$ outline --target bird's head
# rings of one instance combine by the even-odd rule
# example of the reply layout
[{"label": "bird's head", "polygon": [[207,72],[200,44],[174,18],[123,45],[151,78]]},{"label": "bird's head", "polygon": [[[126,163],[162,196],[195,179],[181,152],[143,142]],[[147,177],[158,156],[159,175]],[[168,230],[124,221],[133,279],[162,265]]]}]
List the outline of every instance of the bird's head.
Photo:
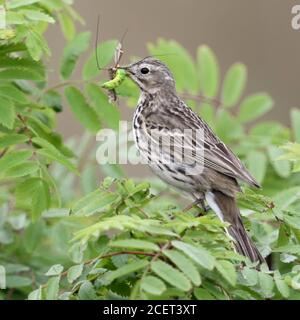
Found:
[{"label": "bird's head", "polygon": [[175,82],[172,74],[166,65],[159,60],[152,57],[147,57],[137,62],[135,62],[125,67],[120,68],[125,69],[129,77],[139,86],[142,91],[150,93],[155,93],[163,89],[171,90],[175,90]]}]

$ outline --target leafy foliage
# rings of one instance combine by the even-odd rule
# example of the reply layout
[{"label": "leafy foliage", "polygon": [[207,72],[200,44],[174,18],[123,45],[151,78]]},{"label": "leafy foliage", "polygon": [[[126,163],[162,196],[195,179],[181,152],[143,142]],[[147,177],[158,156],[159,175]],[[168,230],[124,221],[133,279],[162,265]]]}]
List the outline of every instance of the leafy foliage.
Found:
[{"label": "leafy foliage", "polygon": [[[212,49],[203,45],[198,48],[196,60],[177,42],[162,39],[148,45],[149,54],[173,53],[161,57],[174,73],[179,94],[210,124],[217,133],[239,156],[262,185],[260,190],[244,189],[238,200],[246,226],[264,256],[271,256],[272,268],[263,265],[260,269],[234,252],[232,244],[224,232],[225,225],[211,212],[205,215],[196,207],[184,213],[181,196],[154,178],[149,178],[147,183],[128,179],[119,165],[96,165],[94,147],[90,133],[67,141],[55,130],[57,114],[68,106],[85,129],[94,134],[102,127],[117,129],[120,117],[117,106],[109,104],[106,94],[100,89],[98,75],[105,76],[96,69],[95,54],[90,45],[90,32],[76,33],[76,21],[83,21],[66,0],[10,0],[7,6],[7,30],[1,34],[0,54],[0,264],[6,268],[6,289],[0,291],[0,298],[27,299],[177,299],[300,299],[299,243],[300,239],[300,147],[299,143],[300,111],[296,109],[291,110],[291,129],[275,121],[253,122],[273,108],[273,101],[269,94],[261,92],[245,97],[244,92],[247,79],[247,68],[241,63],[234,63],[226,73],[222,84],[217,58]],[[67,43],[61,61],[60,74],[64,81],[54,86],[49,85],[44,60],[51,52],[44,35],[48,24],[59,23]],[[117,91],[129,107],[136,104],[138,89],[127,79]],[[100,43],[100,63],[103,68],[113,57],[116,40]],[[77,62],[88,48],[92,52],[84,63],[81,80],[71,78]],[[61,102],[65,96],[66,106]]]}]

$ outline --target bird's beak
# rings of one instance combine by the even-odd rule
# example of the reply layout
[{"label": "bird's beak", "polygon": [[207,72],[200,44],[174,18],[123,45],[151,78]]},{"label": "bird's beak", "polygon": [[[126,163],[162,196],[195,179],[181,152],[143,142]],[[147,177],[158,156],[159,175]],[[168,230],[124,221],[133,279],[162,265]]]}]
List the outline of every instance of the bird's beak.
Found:
[{"label": "bird's beak", "polygon": [[119,66],[118,69],[122,69],[125,70],[129,77],[130,76],[135,74],[133,73],[131,68],[129,64],[128,66]]}]

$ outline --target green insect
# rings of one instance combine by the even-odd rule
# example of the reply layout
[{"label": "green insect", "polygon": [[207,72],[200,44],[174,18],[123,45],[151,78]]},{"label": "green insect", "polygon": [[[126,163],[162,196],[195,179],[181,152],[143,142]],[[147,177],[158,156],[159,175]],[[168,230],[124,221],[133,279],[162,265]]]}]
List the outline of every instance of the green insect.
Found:
[{"label": "green insect", "polygon": [[120,86],[125,79],[127,74],[126,75],[126,71],[123,69],[117,69],[115,73],[115,75],[113,79],[102,84],[101,87],[102,87],[108,90],[113,90]]},{"label": "green insect", "polygon": [[[110,80],[102,84],[101,87],[108,90],[108,94],[109,100],[112,104],[112,102],[116,102],[117,98],[117,94],[115,90],[124,81],[126,77],[126,71],[123,69],[119,68],[120,66],[119,64],[122,56],[124,53],[122,44],[123,40],[124,39],[127,32],[127,29],[116,47],[115,51],[114,62],[114,66],[111,67],[105,70],[107,70],[110,78]],[[99,18],[98,16],[97,29],[96,50],[96,59],[97,65],[99,70],[104,70],[103,68],[100,68],[98,60],[97,46],[98,38],[99,22]]]}]

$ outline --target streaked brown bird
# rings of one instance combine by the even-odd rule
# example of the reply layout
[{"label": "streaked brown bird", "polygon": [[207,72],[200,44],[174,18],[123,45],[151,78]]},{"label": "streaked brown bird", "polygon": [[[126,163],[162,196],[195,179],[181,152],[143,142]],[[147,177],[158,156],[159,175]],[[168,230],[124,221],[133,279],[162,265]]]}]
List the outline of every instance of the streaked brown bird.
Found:
[{"label": "streaked brown bird", "polygon": [[[236,203],[236,193],[241,191],[238,181],[242,180],[252,186],[259,187],[259,185],[247,170],[239,159],[216,135],[209,126],[180,99],[176,91],[174,78],[166,65],[153,57],[147,57],[124,68],[133,81],[139,86],[141,92],[138,104],[133,118],[133,128],[136,144],[142,157],[148,160],[149,166],[162,180],[192,196],[199,204],[203,205],[205,201],[221,220],[231,223],[227,231],[234,240],[234,244],[237,252],[247,257],[252,261],[262,263],[264,259],[248,235],[244,227],[239,209]],[[188,129],[192,134],[185,140],[184,133]],[[164,137],[169,137],[170,145],[164,143]],[[195,170],[195,166],[203,169],[198,174]],[[199,138],[195,132],[202,132]],[[194,162],[187,161],[187,159],[193,158]],[[187,150],[189,156],[185,157]]]}]

